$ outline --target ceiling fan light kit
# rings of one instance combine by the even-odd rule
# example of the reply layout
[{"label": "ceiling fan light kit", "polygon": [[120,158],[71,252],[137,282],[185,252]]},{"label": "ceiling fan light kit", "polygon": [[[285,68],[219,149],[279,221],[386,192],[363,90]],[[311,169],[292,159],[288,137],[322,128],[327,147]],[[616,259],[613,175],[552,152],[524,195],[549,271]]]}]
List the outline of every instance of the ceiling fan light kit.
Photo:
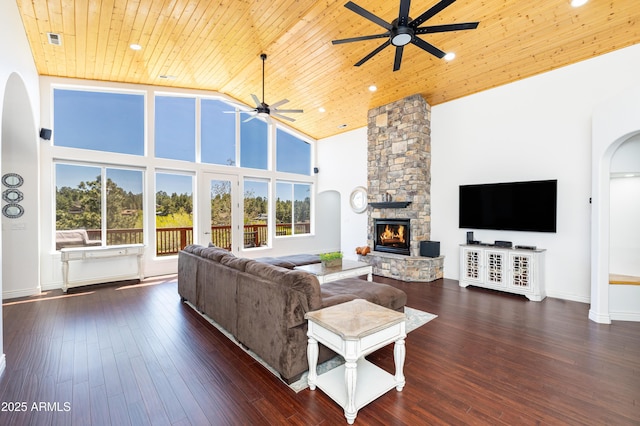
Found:
[{"label": "ceiling fan light kit", "polygon": [[385,42],[355,64],[355,66],[360,66],[390,45],[396,47],[393,71],[400,70],[404,47],[409,44],[413,44],[440,59],[445,58],[446,53],[417,36],[419,35],[445,32],[476,29],[480,22],[473,22],[419,27],[431,18],[456,1],[457,0],[442,0],[423,13],[415,19],[409,18],[409,12],[411,0],[400,0],[399,13],[398,18],[389,23],[351,1],[345,4],[346,8],[384,28],[387,32],[379,34],[355,37],[337,40],[333,40],[332,45],[382,38],[388,38]]}]

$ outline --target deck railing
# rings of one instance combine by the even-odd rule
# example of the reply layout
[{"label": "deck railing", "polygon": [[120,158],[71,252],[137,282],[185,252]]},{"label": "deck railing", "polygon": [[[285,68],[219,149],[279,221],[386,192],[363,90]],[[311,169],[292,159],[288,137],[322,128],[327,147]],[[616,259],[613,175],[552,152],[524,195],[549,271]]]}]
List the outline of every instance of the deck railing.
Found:
[{"label": "deck railing", "polygon": [[[171,228],[156,228],[156,256],[163,256],[174,255],[189,244],[193,244],[193,227],[175,227]],[[129,229],[108,229],[106,244],[111,245],[143,243],[143,230],[139,228],[131,228]],[[259,247],[266,244],[268,240],[268,228],[266,224],[251,224],[244,226],[244,248]],[[216,246],[231,250],[231,226],[211,226],[211,240]],[[292,224],[276,224],[276,236],[292,235]],[[310,223],[294,223],[295,234],[310,234]],[[101,230],[91,229],[87,231],[90,240],[100,240],[102,236]]]}]

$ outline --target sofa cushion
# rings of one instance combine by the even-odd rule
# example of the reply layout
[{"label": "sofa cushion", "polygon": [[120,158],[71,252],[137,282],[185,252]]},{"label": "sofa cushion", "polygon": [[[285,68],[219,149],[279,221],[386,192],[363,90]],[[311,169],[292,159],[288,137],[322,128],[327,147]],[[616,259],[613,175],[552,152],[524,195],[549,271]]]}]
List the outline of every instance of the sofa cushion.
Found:
[{"label": "sofa cushion", "polygon": [[366,281],[359,278],[347,278],[323,284],[320,288],[322,299],[322,308],[360,298],[368,301],[397,311],[402,311],[406,303],[407,299],[406,293],[394,287],[385,284]]},{"label": "sofa cushion", "polygon": [[245,270],[248,273],[267,280],[278,283],[282,284],[286,284],[287,287],[290,287],[290,283],[286,276],[288,269],[273,265],[261,262],[251,262],[246,265]]},{"label": "sofa cushion", "polygon": [[283,259],[276,257],[262,257],[260,258],[254,259],[259,262],[277,266],[288,269],[293,269],[296,265],[293,263]]},{"label": "sofa cushion", "polygon": [[223,257],[228,257],[235,258],[235,255],[228,251],[220,248],[214,247],[207,247],[202,249],[199,255],[206,258],[216,261],[220,262]]},{"label": "sofa cushion", "polygon": [[320,259],[319,255],[305,254],[296,254],[294,255],[290,255],[282,256],[277,258],[283,261],[289,262],[296,266],[302,266],[310,264],[320,263]]},{"label": "sofa cushion", "polygon": [[246,270],[246,264],[256,261],[246,258],[238,258],[232,255],[233,256],[225,256],[221,257],[219,261],[221,264],[242,272]]}]

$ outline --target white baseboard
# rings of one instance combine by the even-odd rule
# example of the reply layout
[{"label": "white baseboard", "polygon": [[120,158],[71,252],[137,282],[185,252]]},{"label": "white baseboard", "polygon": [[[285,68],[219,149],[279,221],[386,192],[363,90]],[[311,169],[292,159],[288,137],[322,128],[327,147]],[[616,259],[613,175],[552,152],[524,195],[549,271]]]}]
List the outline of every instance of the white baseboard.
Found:
[{"label": "white baseboard", "polygon": [[2,353],[0,357],[0,376],[3,374],[6,368],[6,357],[4,353]]},{"label": "white baseboard", "polygon": [[622,321],[640,322],[640,313],[634,312],[610,312],[610,316],[611,320]]},{"label": "white baseboard", "polygon": [[16,290],[4,291],[2,293],[2,299],[11,299],[15,298],[31,296],[40,294],[42,289],[38,286],[33,288]]},{"label": "white baseboard", "polygon": [[586,296],[581,296],[572,294],[550,291],[547,288],[546,293],[548,298],[549,297],[566,300],[589,304],[590,302],[590,297]]},{"label": "white baseboard", "polygon": [[589,319],[597,323],[604,324],[611,324],[611,319],[609,315],[608,314],[606,315],[600,314],[592,310],[589,310]]}]

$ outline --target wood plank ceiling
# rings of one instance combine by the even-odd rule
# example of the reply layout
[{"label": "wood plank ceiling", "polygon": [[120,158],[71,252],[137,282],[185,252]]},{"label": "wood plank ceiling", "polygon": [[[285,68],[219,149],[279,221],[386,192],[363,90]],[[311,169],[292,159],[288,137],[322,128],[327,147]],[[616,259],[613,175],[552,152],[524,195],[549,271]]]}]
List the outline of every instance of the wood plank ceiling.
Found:
[{"label": "wood plank ceiling", "polygon": [[[385,32],[382,28],[345,8],[345,0],[17,0],[39,75],[121,82],[217,91],[252,107],[251,93],[262,96],[260,53],[267,53],[265,101],[270,104],[286,97],[291,102],[281,108],[305,109],[290,126],[314,138],[323,138],[366,125],[368,110],[419,92],[432,106],[635,44],[640,42],[640,0],[592,0],[581,8],[572,8],[567,0],[522,1],[514,0],[458,0],[422,25],[481,21],[476,30],[425,35],[420,37],[446,52],[456,52],[456,59],[450,62],[438,59],[413,45],[405,47],[401,70],[392,72],[395,48],[389,47],[360,67],[352,66],[384,41],[379,39],[332,46],[331,40]],[[355,0],[357,4],[389,22],[397,17],[399,0]],[[415,18],[439,0],[413,0],[409,16]],[[55,46],[48,43],[48,32],[61,34],[62,45]],[[141,44],[143,50],[135,51],[128,48],[131,43]],[[379,89],[372,93],[367,88],[374,83]],[[172,80],[160,78],[161,75],[176,76]]]}]

